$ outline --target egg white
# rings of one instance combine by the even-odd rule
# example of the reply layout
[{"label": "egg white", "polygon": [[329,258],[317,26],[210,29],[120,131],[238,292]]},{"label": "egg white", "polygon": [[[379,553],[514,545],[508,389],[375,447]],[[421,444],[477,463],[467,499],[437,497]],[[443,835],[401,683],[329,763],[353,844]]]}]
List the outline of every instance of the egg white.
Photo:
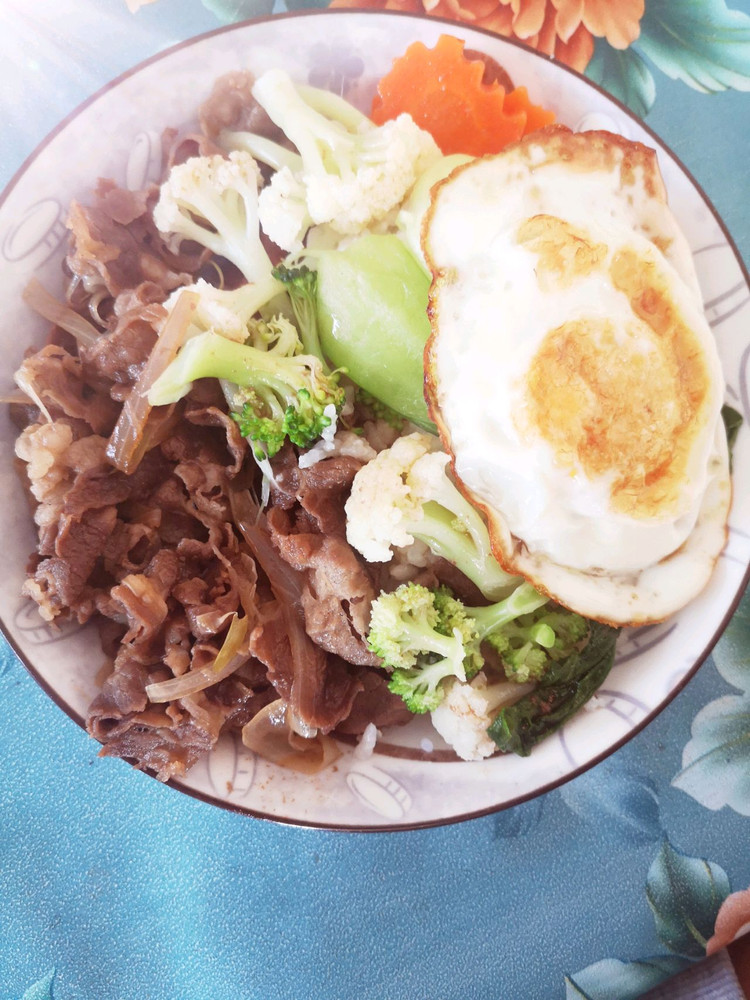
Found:
[{"label": "egg white", "polygon": [[[452,454],[457,482],[487,516],[497,557],[506,567],[527,577],[562,603],[586,615],[619,624],[661,620],[701,591],[725,542],[725,526],[731,494],[721,410],[724,383],[715,342],[702,310],[693,266],[685,240],[669,210],[653,156],[636,144],[634,152],[621,138],[592,133],[595,155],[586,156],[588,139],[555,130],[547,147],[543,137],[459,169],[437,189],[424,232],[424,250],[433,273],[430,308],[433,331],[426,357],[428,398],[445,447]],[[682,319],[705,372],[704,396],[691,421],[687,453],[667,502],[625,510],[615,500],[614,481],[631,470],[615,468],[596,476],[573,454],[561,455],[530,418],[529,374],[551,331],[589,326],[607,329],[604,365],[616,383],[623,356],[649,373],[659,371],[661,350],[648,323],[634,313],[632,300],[611,279],[612,269],[627,255],[666,290],[671,309]],[[598,265],[565,281],[546,271],[539,253],[519,239],[520,228],[528,219],[561,220],[600,250]],[[652,422],[667,420],[679,410],[678,388],[665,375],[652,391],[650,381],[639,380],[629,406],[639,411],[615,415],[648,432]]]}]

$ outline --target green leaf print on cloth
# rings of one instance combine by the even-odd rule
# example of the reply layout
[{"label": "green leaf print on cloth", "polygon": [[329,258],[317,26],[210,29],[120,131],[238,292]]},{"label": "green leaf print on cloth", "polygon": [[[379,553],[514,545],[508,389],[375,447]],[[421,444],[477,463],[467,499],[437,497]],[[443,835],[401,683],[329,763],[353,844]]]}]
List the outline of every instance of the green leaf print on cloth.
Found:
[{"label": "green leaf print on cloth", "polygon": [[611,958],[605,959],[591,965],[572,976],[565,976],[566,991],[565,996],[566,1000],[634,1000],[666,979],[678,973],[690,964],[684,959],[674,956],[659,956],[638,961],[626,962]]},{"label": "green leaf print on cloth", "polygon": [[217,17],[219,21],[227,24],[270,14],[273,7],[274,0],[202,0],[203,6]]},{"label": "green leaf print on cloth", "polygon": [[631,773],[623,769],[615,755],[558,789],[560,797],[571,810],[585,822],[594,823],[604,839],[620,844],[633,846],[660,841],[663,836],[659,801],[655,785],[646,774]]},{"label": "green leaf print on cloth", "polygon": [[649,69],[643,60],[633,48],[622,50],[612,48],[606,41],[598,40],[591,60],[586,70],[587,77],[604,88],[611,94],[629,107],[632,111],[641,116],[645,116],[653,104],[656,94],[655,81]]},{"label": "green leaf print on cloth", "polygon": [[656,935],[672,955],[657,955],[633,961],[606,958],[565,977],[566,1000],[633,1000],[697,960],[706,957],[706,944],[714,938],[717,917],[730,892],[729,880],[723,869],[716,863],[681,853],[665,838],[647,873],[645,891],[654,919]]},{"label": "green leaf print on cloth", "polygon": [[727,805],[741,815],[750,816],[750,593],[747,593],[714,651],[714,664],[727,682],[740,690],[740,695],[726,695],[709,703],[694,718],[691,730],[691,739],[683,749],[682,768],[672,781],[673,786],[685,792],[705,807],[715,811]]},{"label": "green leaf print on cloth", "polygon": [[28,988],[24,993],[20,1000],[53,1000],[52,987],[55,974],[54,968],[48,974]]},{"label": "green leaf print on cloth", "polygon": [[704,859],[687,856],[678,851],[665,839],[648,873],[646,885],[646,896],[653,913],[658,937],[670,951],[687,958],[695,959],[705,957],[707,941],[713,936],[716,918],[722,903],[730,893],[729,878],[720,866]]},{"label": "green leaf print on cloth", "polygon": [[741,600],[738,608],[714,650],[713,657],[716,667],[723,678],[730,684],[750,696],[750,589]]},{"label": "green leaf print on cloth", "polygon": [[670,78],[682,81],[698,91],[709,93],[731,88],[743,91],[750,90],[750,17],[741,11],[728,9],[724,0],[647,0],[640,25],[641,31],[637,44],[639,50]]}]

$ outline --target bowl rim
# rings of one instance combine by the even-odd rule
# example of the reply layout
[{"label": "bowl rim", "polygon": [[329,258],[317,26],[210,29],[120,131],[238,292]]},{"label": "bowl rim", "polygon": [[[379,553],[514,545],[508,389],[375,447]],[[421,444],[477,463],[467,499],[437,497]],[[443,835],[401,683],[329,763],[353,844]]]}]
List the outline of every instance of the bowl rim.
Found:
[{"label": "bowl rim", "polygon": [[[515,38],[509,38],[470,23],[423,13],[371,8],[312,8],[264,15],[220,26],[182,40],[147,57],[111,79],[82,101],[56,124],[24,159],[0,193],[0,210],[21,179],[54,138],[101,97],[147,67],[169,57],[176,52],[216,36],[261,24],[299,18],[350,17],[394,18],[439,24],[460,34],[468,30],[521,50],[527,55],[552,64],[603,96],[649,135],[672,159],[693,187],[719,227],[739,267],[745,284],[750,288],[750,273],[724,221],[700,184],[680,158],[647,123],[604,87],[573,68]],[[669,706],[702,667],[731,620],[750,582],[750,561],[733,599],[711,637],[686,673],[661,702],[623,736],[592,759],[532,791],[491,806],[442,818],[370,825],[326,822],[279,815],[228,801],[184,784],[176,777],[162,783],[176,791],[226,811],[281,825],[337,833],[399,833],[453,825],[499,813],[544,795],[592,769],[632,740]],[[0,616],[0,630],[18,659],[46,695],[88,736],[85,719],[67,703],[41,674],[20,647],[7,623]],[[157,781],[154,775],[131,765],[131,769]]]}]

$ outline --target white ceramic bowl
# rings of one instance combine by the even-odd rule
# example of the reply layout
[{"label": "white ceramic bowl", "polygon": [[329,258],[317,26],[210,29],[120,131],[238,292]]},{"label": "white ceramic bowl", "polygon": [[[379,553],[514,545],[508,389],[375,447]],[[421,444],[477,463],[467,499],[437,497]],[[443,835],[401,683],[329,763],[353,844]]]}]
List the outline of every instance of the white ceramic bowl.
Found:
[{"label": "white ceramic bowl", "polygon": [[[693,250],[708,316],[717,337],[728,386],[728,401],[743,411],[745,426],[739,435],[734,458],[735,499],[728,545],[704,594],[664,624],[626,632],[621,638],[617,663],[597,696],[563,730],[536,748],[529,758],[503,756],[477,763],[456,762],[422,719],[384,736],[373,756],[360,756],[348,746],[336,764],[315,777],[301,776],[257,759],[232,738],[223,738],[213,752],[174,786],[215,804],[281,821],[331,828],[384,830],[446,823],[497,810],[539,794],[592,766],[639,731],[674,697],[702,662],[724,627],[746,583],[750,549],[750,444],[747,370],[750,353],[750,295],[747,276],[728,235],[710,204],[669,150],[627,110],[576,73],[521,46],[459,24],[392,13],[325,11],[272,18],[223,29],[176,46],[122,76],[90,99],[45,140],[8,187],[0,200],[0,297],[4,304],[2,386],[12,391],[12,375],[28,345],[41,342],[45,327],[21,303],[21,290],[33,274],[52,290],[60,289],[66,208],[72,197],[85,198],[99,175],[134,189],[158,175],[161,129],[190,121],[217,76],[231,69],[285,67],[298,79],[339,90],[367,107],[376,81],[414,39],[432,46],[444,31],[464,37],[467,47],[488,53],[506,68],[517,85],[525,84],[533,101],[554,109],[559,121],[575,128],[606,128],[656,147],[672,205]],[[65,711],[82,724],[103,662],[96,631],[91,627],[54,633],[40,620],[35,606],[20,597],[27,557],[35,547],[35,536],[24,495],[13,469],[14,428],[4,413],[0,425],[0,534],[6,541],[0,552],[0,620],[11,643],[34,676]],[[128,766],[109,760],[103,766]]]}]

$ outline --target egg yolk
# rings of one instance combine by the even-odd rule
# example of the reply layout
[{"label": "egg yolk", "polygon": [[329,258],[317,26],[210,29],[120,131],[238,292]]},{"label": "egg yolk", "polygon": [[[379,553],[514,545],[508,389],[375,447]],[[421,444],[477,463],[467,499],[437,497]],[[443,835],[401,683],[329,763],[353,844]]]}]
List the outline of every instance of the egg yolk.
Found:
[{"label": "egg yolk", "polygon": [[[687,480],[692,446],[704,421],[700,417],[710,394],[710,375],[700,342],[672,300],[665,275],[653,262],[625,246],[614,253],[607,263],[599,255],[593,264],[591,254],[575,244],[567,259],[580,261],[586,270],[605,267],[612,285],[625,296],[630,310],[621,318],[586,318],[566,322],[546,334],[527,369],[523,390],[527,405],[523,421],[526,431],[539,435],[552,446],[558,463],[574,472],[580,469],[590,479],[609,478],[612,510],[637,518],[669,516],[679,512],[682,492]],[[552,260],[552,272],[565,281],[572,277],[554,263],[566,258],[547,249],[541,256]]]}]

